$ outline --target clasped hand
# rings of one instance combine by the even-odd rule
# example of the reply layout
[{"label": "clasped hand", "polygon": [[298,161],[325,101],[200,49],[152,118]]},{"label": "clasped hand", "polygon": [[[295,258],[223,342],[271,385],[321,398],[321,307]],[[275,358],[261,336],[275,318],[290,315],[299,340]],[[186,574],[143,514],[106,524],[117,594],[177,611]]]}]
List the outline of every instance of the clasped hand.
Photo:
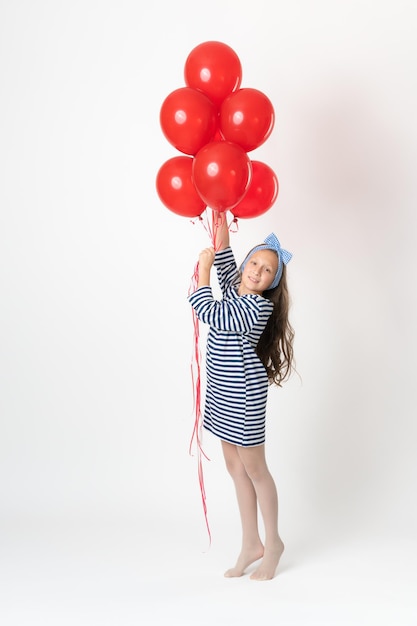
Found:
[{"label": "clasped hand", "polygon": [[209,247],[211,248],[206,248],[201,251],[199,257],[199,265],[200,269],[203,269],[210,270],[214,262],[215,256],[215,251],[213,247]]}]

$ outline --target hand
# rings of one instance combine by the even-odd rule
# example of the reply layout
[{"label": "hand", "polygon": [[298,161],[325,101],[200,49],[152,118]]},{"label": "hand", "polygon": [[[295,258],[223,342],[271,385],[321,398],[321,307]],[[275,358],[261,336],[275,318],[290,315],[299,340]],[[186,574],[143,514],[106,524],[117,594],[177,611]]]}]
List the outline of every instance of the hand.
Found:
[{"label": "hand", "polygon": [[199,259],[199,265],[200,269],[210,270],[214,262],[215,256],[215,251],[213,247],[212,247],[204,249],[200,252]]}]

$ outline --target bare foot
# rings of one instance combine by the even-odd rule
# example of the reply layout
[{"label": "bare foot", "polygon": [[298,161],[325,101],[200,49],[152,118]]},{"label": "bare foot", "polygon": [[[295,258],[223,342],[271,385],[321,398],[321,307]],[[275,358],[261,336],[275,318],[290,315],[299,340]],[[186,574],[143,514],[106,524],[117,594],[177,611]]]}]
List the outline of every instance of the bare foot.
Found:
[{"label": "bare foot", "polygon": [[271,580],[275,575],[276,570],[281,556],[284,550],[284,545],[281,539],[278,545],[272,548],[265,548],[263,557],[262,561],[259,566],[256,570],[250,577],[250,579],[260,581]]},{"label": "bare foot", "polygon": [[240,554],[234,567],[226,571],[224,575],[226,577],[239,577],[243,575],[247,567],[262,557],[264,553],[264,549],[262,543],[260,545],[251,549],[242,549]]}]

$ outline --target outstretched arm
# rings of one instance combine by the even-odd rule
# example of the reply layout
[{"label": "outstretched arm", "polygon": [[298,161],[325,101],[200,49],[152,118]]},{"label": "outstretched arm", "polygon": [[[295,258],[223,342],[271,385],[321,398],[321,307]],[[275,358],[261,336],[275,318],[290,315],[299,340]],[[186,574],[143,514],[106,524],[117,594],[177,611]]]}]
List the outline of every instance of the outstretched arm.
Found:
[{"label": "outstretched arm", "polygon": [[229,247],[229,230],[227,220],[227,212],[225,211],[223,212],[213,211],[213,227],[215,235],[214,236],[214,246],[216,251],[219,251]]}]

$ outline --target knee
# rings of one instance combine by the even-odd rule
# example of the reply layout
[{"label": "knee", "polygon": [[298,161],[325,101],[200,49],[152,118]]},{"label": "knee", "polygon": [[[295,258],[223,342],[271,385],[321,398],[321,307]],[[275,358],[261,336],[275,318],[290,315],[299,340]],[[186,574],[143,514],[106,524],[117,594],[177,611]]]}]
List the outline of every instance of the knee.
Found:
[{"label": "knee", "polygon": [[226,458],[225,461],[226,469],[233,479],[236,479],[247,473],[246,472],[245,467],[238,457],[233,458]]},{"label": "knee", "polygon": [[244,464],[245,471],[250,478],[253,483],[259,482],[264,479],[269,473],[268,469],[265,463],[261,463],[256,461],[251,461]]},{"label": "knee", "polygon": [[245,467],[245,470],[248,475],[252,481],[252,482],[256,482],[260,480],[262,476],[262,473],[259,468],[255,465],[250,465]]},{"label": "knee", "polygon": [[267,478],[269,471],[267,466],[263,447],[259,446],[260,447],[239,448],[239,457],[244,467],[247,474],[253,482],[258,482]]}]

